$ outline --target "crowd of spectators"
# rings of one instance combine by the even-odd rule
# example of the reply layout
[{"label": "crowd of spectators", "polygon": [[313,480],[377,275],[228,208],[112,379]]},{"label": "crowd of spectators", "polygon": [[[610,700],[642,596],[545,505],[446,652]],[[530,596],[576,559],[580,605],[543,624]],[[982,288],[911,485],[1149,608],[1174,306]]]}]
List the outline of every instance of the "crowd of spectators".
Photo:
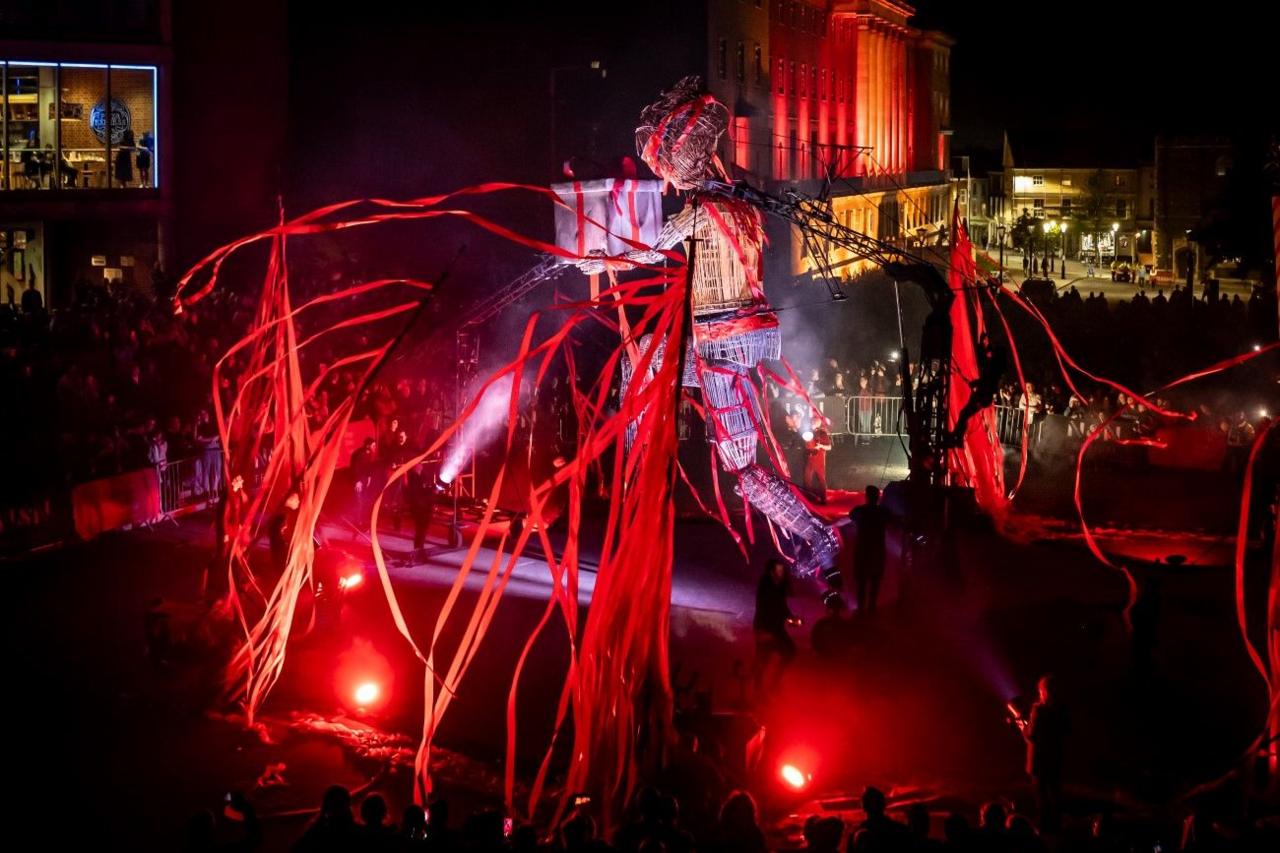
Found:
[{"label": "crowd of spectators", "polygon": [[[74,305],[49,312],[37,299],[0,307],[0,388],[11,416],[0,420],[0,433],[11,451],[4,460],[2,504],[10,506],[68,485],[174,459],[201,456],[218,445],[211,410],[210,382],[213,364],[233,338],[232,329],[243,327],[251,306],[225,293],[213,293],[198,310],[176,315],[170,307],[132,290],[80,287]],[[207,489],[214,477],[203,475],[193,487]]]},{"label": "crowd of spectators", "polygon": [[[12,450],[4,462],[0,502],[5,508],[34,503],[69,485],[150,465],[162,466],[177,459],[197,459],[186,487],[196,494],[215,490],[222,475],[210,384],[213,364],[251,322],[253,300],[219,289],[192,310],[175,314],[170,304],[132,290],[80,287],[73,305],[49,312],[34,290],[0,307],[0,390],[12,415],[0,421],[0,436]],[[1117,302],[1070,287],[1035,300],[1067,349],[1083,365],[1138,389],[1148,389],[1274,338],[1274,296],[1257,289],[1249,299],[1192,297],[1183,287]],[[372,419],[377,466],[387,468],[427,445],[446,426],[457,402],[452,365],[427,373],[391,369],[364,392],[356,417]],[[996,402],[1011,411],[1031,409],[1033,424],[1052,414],[1064,416],[1075,438],[1128,403],[1117,392],[1081,379],[1076,384],[1089,398],[1082,400],[1066,387],[1042,329],[1025,313],[1008,307],[1005,313],[1013,330],[1027,384],[1025,395],[1014,379],[1011,360]],[[893,412],[870,401],[896,398],[902,391],[897,355],[885,345],[883,357],[841,365],[834,356],[805,367],[800,378],[812,400],[837,395],[849,399],[850,429],[861,435],[894,433]],[[538,392],[537,405],[524,409],[520,430],[563,449],[573,437],[566,376],[559,376]],[[1201,402],[1203,420],[1226,433],[1232,445],[1247,445],[1270,412],[1258,406],[1218,408]],[[313,424],[321,424],[337,404],[356,390],[360,375],[353,367],[331,371],[308,409]],[[808,404],[775,388],[773,403],[781,409],[778,424],[803,430]],[[1138,438],[1151,428],[1151,418],[1131,409],[1109,427],[1106,438]],[[702,433],[692,408],[687,406],[681,434],[688,439]],[[307,367],[324,369],[325,353],[317,347]],[[987,326],[1000,330],[999,318],[991,315]],[[234,382],[234,361],[222,381]]]},{"label": "crowd of spectators", "polygon": [[[972,814],[962,809],[937,810],[918,800],[893,806],[881,790],[869,786],[860,796],[860,809],[847,814],[814,813],[804,818],[798,834],[772,832],[750,792],[731,790],[704,815],[685,814],[678,798],[650,787],[639,790],[625,821],[610,839],[603,837],[589,807],[575,807],[554,832],[541,833],[531,825],[512,823],[497,809],[478,810],[459,821],[452,820],[448,799],[436,798],[425,809],[410,804],[395,821],[382,794],[372,792],[357,799],[344,787],[334,785],[325,792],[319,810],[290,848],[295,853],[350,851],[421,851],[433,853],[654,853],[767,853],[771,850],[800,850],[839,853],[1040,853],[1051,850],[1077,853],[1123,853],[1156,850],[1185,853],[1246,853],[1276,849],[1280,828],[1274,819],[1239,816],[1231,819],[1194,810],[1178,824],[1147,819],[1124,823],[1109,812],[1078,816],[1062,833],[1042,836],[1036,822],[1004,800],[988,801]],[[246,798],[232,794],[220,812],[202,811],[188,821],[186,847],[189,853],[260,850],[263,846],[262,822]]]},{"label": "crowd of spectators", "polygon": [[[1080,365],[1138,391],[1148,391],[1208,365],[1244,353],[1275,338],[1275,303],[1272,295],[1257,288],[1247,301],[1238,297],[1194,298],[1181,286],[1150,295],[1140,290],[1127,300],[1110,301],[1097,291],[1084,296],[1072,286],[1033,299],[1066,349]],[[1021,430],[1023,412],[1029,409],[1033,430],[1048,416],[1062,416],[1067,422],[1067,436],[1078,441],[1094,427],[1107,422],[1102,439],[1136,439],[1151,435],[1159,420],[1118,391],[1073,371],[1070,376],[1083,398],[1069,388],[1040,324],[1023,312],[1006,304],[1004,312],[1014,336],[1026,388],[1020,386],[1012,357],[1005,358],[1006,371],[994,403],[1010,414],[1001,423],[1001,439],[1014,442]],[[902,383],[893,342],[886,338],[875,348],[887,355],[861,363],[829,357],[820,365],[804,365],[805,393],[827,416],[838,420],[843,412],[823,402],[829,396],[848,401],[848,431],[857,435],[892,434],[895,430],[892,412],[877,403],[901,396]],[[1246,446],[1275,413],[1256,403],[1247,404],[1237,395],[1206,394],[1177,400],[1163,394],[1152,399],[1162,407],[1195,408],[1200,423],[1223,432],[1231,446]],[[774,402],[799,425],[809,422],[808,405],[797,395],[773,389]],[[985,320],[999,347],[1007,347],[1001,321],[988,304]],[[836,435],[845,432],[844,424],[837,424]]]}]

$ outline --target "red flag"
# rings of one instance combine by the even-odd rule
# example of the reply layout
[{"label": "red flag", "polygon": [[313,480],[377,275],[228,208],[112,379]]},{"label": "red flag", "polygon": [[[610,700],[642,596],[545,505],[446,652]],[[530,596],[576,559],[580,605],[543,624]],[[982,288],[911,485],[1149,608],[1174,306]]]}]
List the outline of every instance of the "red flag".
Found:
[{"label": "red flag", "polygon": [[[948,283],[955,296],[951,309],[952,335],[952,369],[948,405],[948,427],[954,430],[957,417],[972,393],[972,383],[978,379],[979,368],[976,341],[985,329],[978,299],[978,278],[971,245],[957,205],[953,210]],[[1009,501],[1004,487],[1003,452],[997,433],[994,409],[990,405],[970,418],[966,426],[962,447],[948,451],[953,484],[973,487],[978,505],[994,516],[1003,515]]]}]

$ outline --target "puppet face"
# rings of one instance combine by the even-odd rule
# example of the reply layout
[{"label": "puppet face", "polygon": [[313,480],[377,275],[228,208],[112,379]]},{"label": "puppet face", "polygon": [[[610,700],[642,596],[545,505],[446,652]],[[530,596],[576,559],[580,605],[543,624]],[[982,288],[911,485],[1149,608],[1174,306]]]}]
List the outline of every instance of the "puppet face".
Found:
[{"label": "puppet face", "polygon": [[716,173],[715,160],[716,148],[728,125],[729,110],[713,97],[701,91],[701,79],[687,76],[643,111],[636,132],[637,152],[657,176],[681,190],[694,189]]}]

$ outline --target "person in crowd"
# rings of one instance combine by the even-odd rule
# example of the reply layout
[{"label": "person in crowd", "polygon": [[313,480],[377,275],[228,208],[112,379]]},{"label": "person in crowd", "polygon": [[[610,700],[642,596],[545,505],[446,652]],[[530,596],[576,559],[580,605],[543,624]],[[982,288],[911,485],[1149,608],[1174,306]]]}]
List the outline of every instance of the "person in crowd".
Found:
[{"label": "person in crowd", "polygon": [[139,178],[139,186],[145,188],[151,186],[150,175],[154,150],[154,138],[150,132],[144,132],[141,136],[135,157],[135,163]]},{"label": "person in crowd", "polygon": [[1058,700],[1054,677],[1045,674],[1038,682],[1038,702],[1033,706],[1025,733],[1027,748],[1026,769],[1035,787],[1041,829],[1049,834],[1058,832],[1061,814],[1062,780],[1069,723],[1066,710]]},{"label": "person in crowd", "polygon": [[36,289],[34,277],[28,277],[25,290],[23,292],[21,303],[21,308],[24,314],[32,315],[41,313],[44,307],[43,298],[40,292]]},{"label": "person in crowd", "polygon": [[1006,822],[1007,836],[1010,853],[1044,853],[1045,847],[1032,823],[1026,816],[1015,813],[1009,815]]},{"label": "person in crowd", "polygon": [[133,165],[136,146],[132,130],[126,129],[120,142],[115,148],[115,154],[113,178],[116,186],[127,187],[134,181]]},{"label": "person in crowd", "polygon": [[450,805],[448,799],[437,797],[429,801],[426,812],[426,838],[430,847],[434,849],[448,850],[453,848],[455,841],[455,836],[450,826]]},{"label": "person in crowd", "polygon": [[931,817],[928,805],[923,802],[918,802],[911,805],[908,810],[906,823],[911,837],[910,852],[915,853],[941,853],[942,843],[930,837]]},{"label": "person in crowd", "polygon": [[825,615],[816,621],[811,633],[811,644],[816,654],[824,660],[835,661],[843,658],[851,643],[850,624],[844,615],[847,608],[843,598],[838,591],[831,589],[823,597]]},{"label": "person in crowd", "polygon": [[291,848],[292,853],[336,853],[353,849],[357,840],[356,826],[352,812],[350,792],[344,787],[335,785],[327,789],[323,797],[319,814],[308,827],[302,836]]},{"label": "person in crowd", "polygon": [[981,849],[975,842],[974,833],[964,815],[957,812],[953,812],[948,815],[943,824],[944,838],[943,848],[946,853],[974,853]]},{"label": "person in crowd", "polygon": [[415,558],[421,558],[435,510],[438,495],[435,468],[429,463],[423,460],[406,474],[404,490],[406,503],[413,525],[413,553]]},{"label": "person in crowd", "polygon": [[767,853],[767,846],[764,835],[758,823],[758,811],[755,801],[747,791],[738,790],[729,794],[721,808],[713,840],[709,846],[709,853]]},{"label": "person in crowd", "polygon": [[884,793],[877,788],[868,786],[861,795],[861,804],[865,817],[855,830],[848,844],[848,853],[893,853],[909,849],[911,842],[909,830],[905,825],[892,819],[886,814],[887,800]]},{"label": "person in crowd", "polygon": [[979,828],[972,838],[974,849],[1001,853],[1010,853],[1010,848],[1007,830],[1007,810],[1002,802],[996,801],[989,801],[982,806],[979,813]]},{"label": "person in crowd", "polygon": [[813,495],[816,502],[827,503],[827,454],[832,448],[832,440],[825,423],[819,420],[810,430],[804,444],[805,456],[804,485]]},{"label": "person in crowd", "polygon": [[806,820],[802,834],[805,842],[804,850],[819,853],[839,853],[840,845],[844,830],[843,822],[839,817],[831,816],[824,817],[817,815],[812,815]]},{"label": "person in crowd", "polygon": [[880,504],[880,489],[873,485],[869,485],[864,489],[865,501],[850,511],[849,518],[855,530],[854,561],[854,576],[857,608],[860,616],[871,617],[875,613],[880,586],[884,575],[886,554],[885,541],[889,514]]},{"label": "person in crowd", "polygon": [[156,430],[150,434],[147,452],[147,460],[149,464],[162,469],[168,461],[168,442],[163,432]]},{"label": "person in crowd", "polygon": [[360,811],[362,824],[356,827],[355,834],[358,849],[370,853],[391,853],[399,848],[398,840],[395,826],[386,822],[388,809],[384,798],[379,793],[373,793],[366,796],[361,804]]},{"label": "person in crowd", "polygon": [[409,850],[418,849],[425,846],[426,836],[426,812],[420,805],[410,804],[403,811],[398,834],[401,841],[400,848]]},{"label": "person in crowd", "polygon": [[352,455],[350,467],[360,523],[367,523],[370,509],[375,496],[374,492],[382,471],[382,467],[379,461],[377,444],[373,437],[366,437],[360,447]]},{"label": "person in crowd", "polygon": [[762,699],[775,690],[786,668],[795,656],[796,648],[787,630],[789,625],[798,625],[800,621],[791,611],[787,601],[790,591],[790,575],[786,565],[781,559],[773,558],[766,562],[765,570],[758,585],[753,625],[756,643],[755,684],[757,699]]}]

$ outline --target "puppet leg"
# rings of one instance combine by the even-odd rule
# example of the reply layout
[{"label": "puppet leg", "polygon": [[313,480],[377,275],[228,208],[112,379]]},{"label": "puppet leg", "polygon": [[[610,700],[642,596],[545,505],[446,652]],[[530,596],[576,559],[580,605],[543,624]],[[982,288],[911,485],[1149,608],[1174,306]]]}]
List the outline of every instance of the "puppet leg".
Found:
[{"label": "puppet leg", "polygon": [[748,376],[748,368],[733,361],[704,362],[701,378],[704,400],[714,422],[710,436],[725,467],[739,478],[741,496],[799,543],[795,569],[803,576],[826,570],[834,566],[839,547],[839,538],[831,528],[811,513],[792,487],[775,472],[756,463],[761,419],[760,405]]},{"label": "puppet leg", "polygon": [[[665,355],[665,343],[660,339],[655,341],[652,335],[646,335],[638,340],[638,349],[641,354],[645,353],[651,345],[656,347],[648,368],[639,380],[638,390],[644,388],[654,377],[657,371],[661,369]],[[621,360],[621,384],[619,399],[624,399],[632,382],[637,380],[635,376],[635,366],[625,354]],[[691,352],[685,364],[681,384],[685,387],[699,387],[695,360]],[[626,430],[626,447],[629,451],[636,436],[638,425],[642,418],[638,417],[628,424]]]}]

